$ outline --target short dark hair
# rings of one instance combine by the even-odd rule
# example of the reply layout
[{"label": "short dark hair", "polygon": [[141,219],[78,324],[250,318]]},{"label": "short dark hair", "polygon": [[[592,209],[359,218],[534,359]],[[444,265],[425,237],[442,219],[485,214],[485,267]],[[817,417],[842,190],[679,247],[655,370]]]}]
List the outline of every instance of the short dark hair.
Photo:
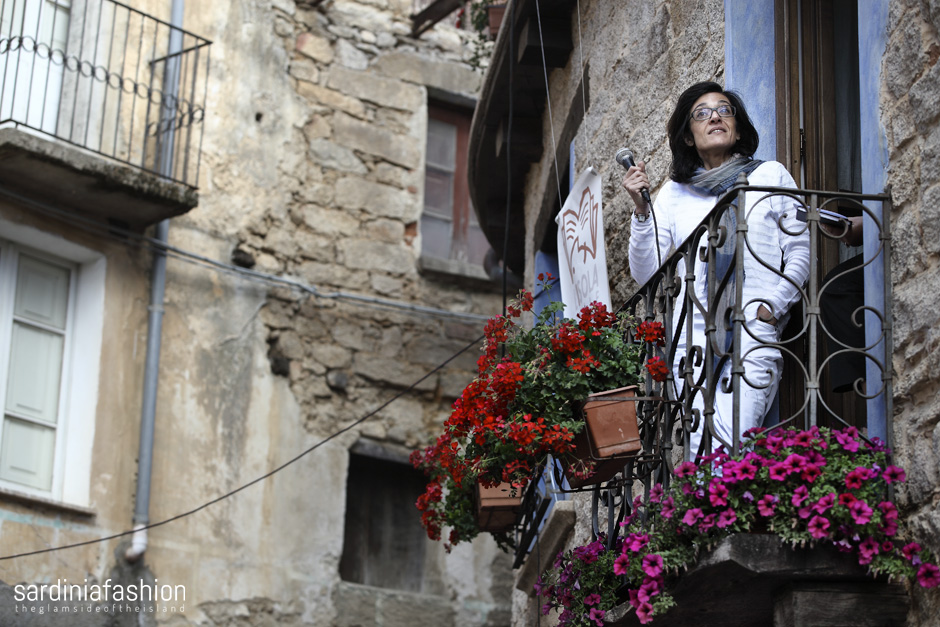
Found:
[{"label": "short dark hair", "polygon": [[701,96],[710,93],[720,93],[736,108],[735,118],[739,138],[732,151],[750,157],[756,152],[759,142],[759,135],[748,115],[741,97],[734,90],[726,90],[718,83],[706,81],[694,84],[683,92],[678,99],[675,109],[667,123],[667,131],[673,159],[671,171],[671,179],[679,183],[687,183],[694,174],[695,170],[704,165],[694,145],[689,146],[686,141],[692,137],[690,127],[692,107]]}]

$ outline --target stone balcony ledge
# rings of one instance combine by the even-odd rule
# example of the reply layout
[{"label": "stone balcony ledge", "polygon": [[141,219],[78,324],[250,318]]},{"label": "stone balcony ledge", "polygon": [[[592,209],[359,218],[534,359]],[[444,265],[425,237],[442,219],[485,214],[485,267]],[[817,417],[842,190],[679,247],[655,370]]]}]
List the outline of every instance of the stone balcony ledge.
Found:
[{"label": "stone balcony ledge", "polygon": [[184,214],[197,205],[199,196],[194,188],[168,180],[155,174],[85,150],[62,141],[47,138],[16,128],[0,128],[0,186],[11,200],[38,203],[61,211],[70,212],[108,224],[139,230],[162,220]]},{"label": "stone balcony ledge", "polygon": [[[739,534],[725,539],[710,551],[704,554],[694,568],[681,576],[671,591],[677,605],[666,613],[654,618],[653,624],[659,627],[673,627],[691,625],[698,627],[772,627],[902,626],[906,624],[908,602],[905,587],[874,579],[853,555],[841,553],[832,547],[791,548],[773,534]],[[608,612],[605,623],[610,627],[626,627],[640,624],[629,603]]]}]

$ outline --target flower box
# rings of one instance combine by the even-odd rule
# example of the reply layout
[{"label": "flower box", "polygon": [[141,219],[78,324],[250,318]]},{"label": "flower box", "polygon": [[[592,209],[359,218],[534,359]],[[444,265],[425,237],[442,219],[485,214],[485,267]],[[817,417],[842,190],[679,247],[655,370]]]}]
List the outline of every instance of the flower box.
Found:
[{"label": "flower box", "polygon": [[522,507],[522,492],[520,488],[513,489],[511,484],[504,482],[494,487],[486,487],[477,483],[477,518],[480,530],[494,533],[510,531],[515,525]]},{"label": "flower box", "polygon": [[493,4],[486,7],[487,11],[487,25],[488,33],[491,39],[496,39],[503,20],[506,9],[506,3],[500,4]]},{"label": "flower box", "polygon": [[636,453],[642,449],[637,419],[636,402],[637,386],[629,386],[590,395],[584,404],[583,411],[586,424],[586,430],[589,435],[593,456],[601,459]]},{"label": "flower box", "polygon": [[637,420],[636,399],[637,386],[629,386],[590,395],[583,405],[585,428],[575,437],[576,455],[581,460],[592,460],[596,463],[594,471],[589,477],[577,477],[570,471],[566,473],[570,488],[575,489],[608,481],[625,467],[624,457],[638,453],[642,448]]}]

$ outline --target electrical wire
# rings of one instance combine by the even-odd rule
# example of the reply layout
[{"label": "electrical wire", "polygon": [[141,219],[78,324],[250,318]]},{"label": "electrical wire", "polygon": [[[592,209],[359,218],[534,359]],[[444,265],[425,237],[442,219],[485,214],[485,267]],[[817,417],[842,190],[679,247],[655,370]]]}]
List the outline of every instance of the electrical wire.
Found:
[{"label": "electrical wire", "polygon": [[18,203],[27,205],[39,211],[92,234],[106,237],[130,245],[136,245],[155,252],[160,251],[175,259],[212,268],[222,272],[267,284],[288,287],[321,299],[343,301],[364,306],[403,311],[436,317],[451,318],[475,322],[485,322],[490,317],[482,314],[463,313],[375,297],[339,291],[322,291],[297,279],[258,271],[218,261],[124,228],[103,224],[16,193],[0,187],[0,194]]},{"label": "electrical wire", "polygon": [[327,437],[285,462],[264,474],[230,491],[187,511],[145,526],[91,540],[10,555],[0,556],[0,561],[4,561],[96,544],[131,535],[137,531],[153,529],[190,516],[231,497],[254,485],[267,479],[285,469],[325,444],[345,433],[372,417],[392,403],[414,389],[425,380],[484,339],[484,336],[480,336],[418,379],[407,388],[393,396],[377,408]]},{"label": "electrical wire", "polygon": [[[554,167],[556,186],[559,202],[560,204],[562,197],[560,183],[560,175],[558,171],[557,148],[555,137],[549,85],[549,80],[545,55],[545,47],[543,38],[541,17],[539,0],[535,1],[537,23],[539,36],[540,48],[546,92],[546,99],[552,143],[552,152],[554,163]],[[574,163],[569,166],[574,168]]]}]

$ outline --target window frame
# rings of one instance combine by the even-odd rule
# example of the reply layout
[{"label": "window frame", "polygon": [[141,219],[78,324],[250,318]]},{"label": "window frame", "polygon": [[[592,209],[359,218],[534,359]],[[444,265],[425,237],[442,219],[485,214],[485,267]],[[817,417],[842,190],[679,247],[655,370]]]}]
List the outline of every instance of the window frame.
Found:
[{"label": "window frame", "polygon": [[[457,274],[471,275],[480,278],[486,278],[483,269],[483,259],[476,261],[470,259],[470,241],[473,227],[477,229],[485,242],[485,238],[471,202],[467,175],[469,139],[473,110],[466,107],[431,99],[427,104],[427,117],[429,124],[432,119],[456,126],[455,157],[452,196],[453,207],[452,211],[449,254],[447,258],[426,252],[422,234],[421,260],[423,268]],[[434,215],[427,207],[426,201],[422,196],[421,221],[428,215]],[[461,247],[468,258],[461,258],[459,252]],[[428,164],[425,162],[424,173],[427,178]],[[427,140],[425,146],[425,158],[427,154]]]},{"label": "window frame", "polygon": [[[0,242],[4,259],[2,263],[7,264],[6,256],[14,252],[27,254],[70,269],[69,292],[66,319],[66,336],[62,359],[52,483],[51,489],[47,491],[0,478],[0,495],[84,509],[90,506],[91,469],[97,409],[104,324],[104,300],[107,263],[104,255],[55,235],[0,218],[0,226],[4,235]],[[10,336],[13,324],[13,299],[4,299],[10,304],[3,306],[0,329],[0,402],[5,403],[10,354]],[[0,283],[0,290],[5,294],[13,294],[15,281],[9,285]],[[9,275],[0,275],[5,282]]]}]

